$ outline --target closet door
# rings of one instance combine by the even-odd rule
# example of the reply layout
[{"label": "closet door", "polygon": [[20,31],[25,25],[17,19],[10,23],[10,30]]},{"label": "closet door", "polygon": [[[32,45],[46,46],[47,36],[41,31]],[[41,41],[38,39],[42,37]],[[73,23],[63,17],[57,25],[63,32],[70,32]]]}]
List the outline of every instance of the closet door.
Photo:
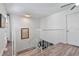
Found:
[{"label": "closet door", "polygon": [[67,37],[68,43],[74,45],[79,46],[79,13],[73,13],[75,14],[67,15]]}]

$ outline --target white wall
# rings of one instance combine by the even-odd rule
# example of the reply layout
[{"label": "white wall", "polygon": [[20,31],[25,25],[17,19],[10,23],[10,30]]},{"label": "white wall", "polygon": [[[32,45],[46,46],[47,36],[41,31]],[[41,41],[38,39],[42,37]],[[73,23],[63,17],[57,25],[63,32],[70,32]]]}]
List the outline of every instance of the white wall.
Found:
[{"label": "white wall", "polygon": [[40,34],[40,38],[46,40],[55,44],[59,42],[64,42],[65,44],[66,40],[66,19],[64,13],[65,12],[60,12],[62,13],[57,13],[49,16],[41,20],[40,25],[41,30],[42,30]]},{"label": "white wall", "polygon": [[67,41],[66,37],[67,39],[66,34],[66,28],[67,30],[66,25],[66,15],[71,14],[77,12],[78,12],[79,8],[79,7],[77,8],[76,8],[73,10],[68,10],[56,13],[48,16],[48,17],[41,19],[40,24],[40,30],[41,28],[40,34],[40,38],[44,40],[46,40],[55,44],[59,43],[60,42],[67,43]]},{"label": "white wall", "polygon": [[[6,41],[7,33],[7,28],[0,28],[0,55],[4,54],[3,53],[3,51],[6,45]],[[5,8],[3,4],[0,4],[0,14],[3,14],[6,18],[6,13]]]},{"label": "white wall", "polygon": [[[11,17],[10,17],[12,21],[12,34],[14,42],[15,53],[16,52],[18,52],[25,49],[35,47],[37,46],[37,43],[39,39],[40,34],[39,36],[39,31],[38,30],[40,26],[39,23],[40,21],[37,19],[30,19],[16,15],[11,15]],[[29,39],[25,39],[21,40],[21,28],[29,28],[30,34],[30,35]]]}]

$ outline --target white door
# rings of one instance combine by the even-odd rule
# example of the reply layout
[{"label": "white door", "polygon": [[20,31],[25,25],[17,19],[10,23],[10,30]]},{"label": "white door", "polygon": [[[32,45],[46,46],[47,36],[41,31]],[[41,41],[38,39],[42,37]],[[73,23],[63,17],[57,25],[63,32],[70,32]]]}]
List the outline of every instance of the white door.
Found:
[{"label": "white door", "polygon": [[67,15],[67,29],[68,29],[67,33],[67,37],[68,43],[74,45],[79,46],[79,13],[73,13],[75,14]]}]

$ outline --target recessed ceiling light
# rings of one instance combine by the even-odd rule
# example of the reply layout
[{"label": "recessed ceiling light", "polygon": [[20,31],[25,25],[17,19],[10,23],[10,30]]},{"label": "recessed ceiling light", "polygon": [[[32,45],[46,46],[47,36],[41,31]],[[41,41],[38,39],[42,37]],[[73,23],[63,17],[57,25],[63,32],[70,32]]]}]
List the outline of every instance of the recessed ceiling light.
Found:
[{"label": "recessed ceiling light", "polygon": [[25,17],[30,18],[32,16],[29,14],[24,15]]}]

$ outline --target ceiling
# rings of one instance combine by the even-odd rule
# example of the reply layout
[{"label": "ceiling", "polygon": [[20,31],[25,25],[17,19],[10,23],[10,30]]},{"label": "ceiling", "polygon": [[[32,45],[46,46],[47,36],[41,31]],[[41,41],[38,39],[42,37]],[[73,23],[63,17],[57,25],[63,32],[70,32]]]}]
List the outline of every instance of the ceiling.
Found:
[{"label": "ceiling", "polygon": [[67,9],[71,7],[72,6],[68,6],[64,8],[61,8],[59,7],[63,5],[67,3],[6,3],[5,5],[7,9],[8,13],[12,14],[16,15],[14,14],[18,15],[22,15],[22,16],[26,14],[30,14],[32,17],[33,18],[42,18],[50,15],[54,13],[62,11]]}]

